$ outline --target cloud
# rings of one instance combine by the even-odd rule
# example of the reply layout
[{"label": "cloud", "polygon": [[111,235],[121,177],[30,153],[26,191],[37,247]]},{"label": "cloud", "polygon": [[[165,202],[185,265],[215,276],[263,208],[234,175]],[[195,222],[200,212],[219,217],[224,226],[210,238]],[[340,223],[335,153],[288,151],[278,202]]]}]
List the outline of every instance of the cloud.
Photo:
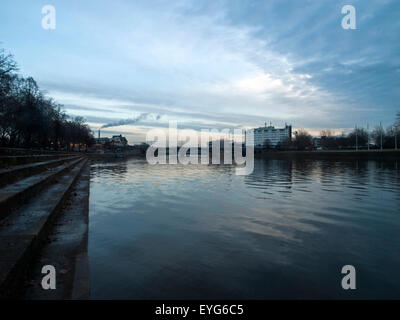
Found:
[{"label": "cloud", "polygon": [[[151,115],[147,113],[143,113],[138,116],[133,118],[120,120],[116,122],[108,123],[103,125],[100,129],[112,127],[115,127],[129,125],[134,125],[140,121],[145,119],[149,117]],[[156,120],[160,119],[161,116],[160,115],[156,115]]]},{"label": "cloud", "polygon": [[[189,125],[227,127],[241,127],[258,126],[269,120],[278,126],[288,122],[297,127],[314,129],[323,128],[338,130],[353,128],[355,123],[377,122],[390,123],[398,106],[395,101],[400,101],[400,60],[399,21],[397,16],[400,6],[399,1],[355,1],[358,25],[355,31],[341,29],[341,8],[346,1],[308,1],[296,2],[288,0],[252,1],[177,1],[134,2],[124,1],[89,1],[76,7],[66,2],[56,6],[65,21],[72,20],[74,24],[58,24],[53,41],[43,41],[43,33],[29,27],[19,34],[21,28],[5,28],[2,32],[6,42],[15,44],[15,54],[23,60],[22,70],[34,76],[44,88],[72,113],[92,119],[92,125],[119,124],[121,119],[136,120],[131,114],[163,114],[162,119],[141,119],[139,123],[163,126],[170,118]],[[29,2],[23,16],[35,10]],[[46,64],[37,64],[38,59]]]}]

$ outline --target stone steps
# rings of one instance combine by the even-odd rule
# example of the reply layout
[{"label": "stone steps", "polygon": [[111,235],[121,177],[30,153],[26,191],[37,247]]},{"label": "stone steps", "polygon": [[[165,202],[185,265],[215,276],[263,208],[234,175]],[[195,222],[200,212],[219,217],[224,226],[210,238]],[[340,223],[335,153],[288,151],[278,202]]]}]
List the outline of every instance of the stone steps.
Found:
[{"label": "stone steps", "polygon": [[[38,192],[56,179],[68,169],[81,160],[81,158],[74,158],[71,160],[65,160],[61,161],[62,164],[56,167],[47,167],[46,171],[35,174],[11,184],[8,185],[0,189],[0,219],[4,218],[13,210],[30,199],[32,197]],[[59,164],[60,162],[55,163]]]},{"label": "stone steps", "polygon": [[62,151],[48,150],[34,149],[20,148],[16,148],[0,147],[0,155],[8,156],[27,155],[45,155],[49,154],[54,155],[64,155],[69,154],[72,152],[70,151]]},{"label": "stone steps", "polygon": [[[89,299],[90,295],[90,281],[88,255],[88,223],[90,172],[90,166],[86,164],[57,216],[45,243],[32,264],[27,278],[24,284],[25,292],[22,299],[35,300],[74,300]],[[54,265],[56,272],[56,290],[42,290],[41,281],[44,275],[41,272],[42,267],[49,264]]]},{"label": "stone steps", "polygon": [[83,158],[74,158],[71,160],[63,161],[64,163],[54,168],[28,177],[6,186],[0,189],[0,219],[4,218],[11,212],[34,196],[38,192],[51,183],[67,170],[79,162]]},{"label": "stone steps", "polygon": [[14,169],[15,166],[24,165],[31,163],[40,162],[46,161],[75,156],[77,155],[72,154],[44,154],[36,155],[38,154],[34,154],[30,155],[16,155],[12,156],[8,155],[4,156],[0,156],[0,168],[3,168]]},{"label": "stone steps", "polygon": [[[10,184],[16,181],[33,175],[44,171],[50,168],[56,167],[56,166],[71,160],[79,158],[76,156],[71,156],[69,157],[59,157],[56,159],[36,162],[32,162],[25,164],[18,165],[11,168],[6,168],[0,169],[0,187]],[[15,156],[11,158],[16,158]]]},{"label": "stone steps", "polygon": [[[50,172],[46,172],[35,175],[17,182],[0,190],[0,194],[4,208],[10,208],[7,213],[7,217],[0,220],[0,297],[18,297],[23,281],[32,261],[42,246],[52,228],[53,223],[64,202],[87,163],[86,159],[78,158],[55,168]],[[9,205],[13,203],[18,203],[17,207]]]}]

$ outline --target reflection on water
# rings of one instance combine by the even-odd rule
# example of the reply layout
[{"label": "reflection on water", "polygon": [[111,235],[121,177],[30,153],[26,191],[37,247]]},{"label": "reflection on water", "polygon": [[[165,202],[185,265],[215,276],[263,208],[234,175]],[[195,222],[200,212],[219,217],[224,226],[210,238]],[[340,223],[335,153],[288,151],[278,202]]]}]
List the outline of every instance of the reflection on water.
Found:
[{"label": "reflection on water", "polygon": [[[397,162],[357,161],[346,162],[305,160],[272,160],[256,159],[254,173],[248,176],[236,176],[232,165],[167,165],[149,166],[145,160],[132,159],[93,164],[91,177],[89,249],[91,276],[91,292],[93,298],[148,299],[206,299],[325,298],[400,298],[400,174]],[[348,264],[355,265],[357,272],[357,290],[347,291],[341,289],[341,267]]]}]

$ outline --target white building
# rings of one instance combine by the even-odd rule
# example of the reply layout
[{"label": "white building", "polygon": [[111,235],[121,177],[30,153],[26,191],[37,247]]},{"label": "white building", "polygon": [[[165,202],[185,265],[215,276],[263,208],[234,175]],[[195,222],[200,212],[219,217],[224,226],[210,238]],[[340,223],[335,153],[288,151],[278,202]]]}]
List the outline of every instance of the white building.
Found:
[{"label": "white building", "polygon": [[270,147],[275,147],[280,142],[287,140],[291,141],[292,135],[292,125],[287,125],[283,128],[276,128],[273,126],[264,126],[266,127],[262,127],[251,129],[246,132],[246,144],[254,144],[254,148],[261,148],[265,146],[267,140]]}]

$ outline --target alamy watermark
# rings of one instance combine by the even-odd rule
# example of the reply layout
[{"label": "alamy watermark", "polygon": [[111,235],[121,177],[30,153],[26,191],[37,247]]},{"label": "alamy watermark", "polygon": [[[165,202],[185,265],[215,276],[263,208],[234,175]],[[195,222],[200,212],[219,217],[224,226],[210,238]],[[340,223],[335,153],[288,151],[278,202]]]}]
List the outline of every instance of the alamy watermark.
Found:
[{"label": "alamy watermark", "polygon": [[342,278],[341,285],[344,290],[350,290],[348,289],[355,290],[356,288],[356,270],[354,266],[350,265],[346,265],[342,267],[341,273],[346,275]]},{"label": "alamy watermark", "polygon": [[56,270],[54,266],[50,265],[46,265],[42,267],[41,273],[46,275],[42,278],[41,284],[43,289],[46,290],[55,290],[56,288]]},{"label": "alamy watermark", "polygon": [[346,5],[342,7],[341,13],[346,15],[342,18],[341,24],[343,29],[347,30],[348,29],[356,29],[356,10],[354,6],[350,5]]},{"label": "alamy watermark", "polygon": [[[41,22],[42,28],[46,30],[52,30],[56,29],[56,8],[52,5],[48,4],[43,6],[41,12],[43,16]],[[352,5],[344,5],[341,10],[341,13],[346,15],[341,19],[341,25],[344,30],[352,29],[352,30],[356,29],[356,8]]]},{"label": "alamy watermark", "polygon": [[[240,165],[235,168],[235,175],[248,175],[252,173],[254,168],[254,146],[248,141],[255,141],[248,135],[253,135],[252,131],[246,135],[246,140],[243,144],[243,129],[224,129],[220,131],[215,129],[209,130],[203,128],[200,132],[193,130],[185,130],[178,132],[177,121],[169,121],[168,135],[163,129],[153,129],[147,132],[146,140],[150,145],[146,153],[146,158],[149,164],[153,165],[160,164],[201,164],[205,165],[214,164],[233,164]],[[184,144],[178,147],[178,141],[184,141]],[[241,142],[234,142],[235,139]]]},{"label": "alamy watermark", "polygon": [[43,5],[41,12],[43,16],[41,22],[42,28],[46,30],[52,30],[56,29],[56,10],[54,6],[50,5],[45,5],[44,7]]}]

